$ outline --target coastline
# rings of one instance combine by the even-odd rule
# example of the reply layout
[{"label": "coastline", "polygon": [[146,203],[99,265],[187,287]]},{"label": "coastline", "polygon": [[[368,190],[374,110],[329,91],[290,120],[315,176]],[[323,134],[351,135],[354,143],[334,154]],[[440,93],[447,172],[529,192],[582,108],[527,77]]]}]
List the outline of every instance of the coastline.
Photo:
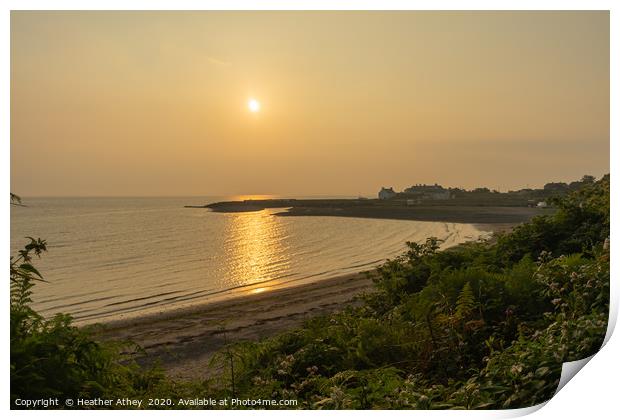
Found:
[{"label": "coastline", "polygon": [[538,215],[545,214],[544,210],[526,207],[469,206],[438,206],[394,207],[351,207],[347,208],[327,207],[290,207],[274,215],[282,217],[319,216],[354,217],[361,218],[402,220],[469,224],[490,226],[495,225],[514,225],[525,222]]},{"label": "coastline", "polygon": [[484,205],[462,204],[448,204],[441,202],[430,203],[423,205],[406,205],[399,201],[340,199],[310,200],[280,199],[272,200],[253,200],[211,203],[204,206],[185,206],[186,208],[205,209],[219,213],[237,213],[261,211],[267,209],[279,210],[274,215],[282,217],[317,216],[326,216],[400,220],[490,225],[503,224],[513,225],[528,221],[537,215],[548,214],[554,210],[550,209],[524,206],[489,204]]},{"label": "coastline", "polygon": [[[210,357],[228,343],[266,338],[301,326],[306,319],[340,310],[350,304],[354,304],[360,293],[371,290],[373,284],[371,276],[375,269],[291,286],[258,288],[256,292],[230,298],[133,318],[110,321],[101,325],[100,338],[104,340],[130,341],[140,346],[144,354],[133,354],[139,363],[147,365],[159,361],[168,374],[174,377],[187,380],[206,379],[213,370],[209,366]],[[515,223],[487,223],[475,225],[480,231],[506,232],[516,225]]]},{"label": "coastline", "polygon": [[339,276],[314,282],[251,294],[181,309],[124,320],[113,321],[101,325],[100,338],[104,340],[130,341],[137,344],[145,351],[146,355],[135,354],[137,362],[149,365],[159,360],[168,374],[181,379],[204,379],[210,374],[208,363],[212,355],[228,343],[247,340],[259,340],[301,326],[306,319],[335,311],[355,302],[357,295],[370,289],[373,283],[369,275],[372,271]]}]

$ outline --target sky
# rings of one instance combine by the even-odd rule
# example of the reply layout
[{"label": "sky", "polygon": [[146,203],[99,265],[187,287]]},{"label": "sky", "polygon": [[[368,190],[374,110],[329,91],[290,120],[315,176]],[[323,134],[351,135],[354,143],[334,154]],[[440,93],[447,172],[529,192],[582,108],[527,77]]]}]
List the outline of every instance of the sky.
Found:
[{"label": "sky", "polygon": [[484,186],[502,191],[542,185],[551,181],[573,181],[588,173],[597,177],[609,172],[609,13],[604,11],[553,12],[179,12],[44,12],[12,11],[11,16],[11,191],[23,196],[162,196],[264,194],[287,195],[374,195],[383,185],[401,190],[413,184],[432,183],[465,188]]}]

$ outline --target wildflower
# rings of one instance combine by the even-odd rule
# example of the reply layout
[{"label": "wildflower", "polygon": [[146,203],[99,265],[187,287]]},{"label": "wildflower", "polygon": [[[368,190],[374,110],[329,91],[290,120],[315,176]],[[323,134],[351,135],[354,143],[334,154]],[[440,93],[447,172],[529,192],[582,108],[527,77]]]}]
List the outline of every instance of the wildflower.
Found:
[{"label": "wildflower", "polygon": [[523,369],[523,365],[521,364],[515,364],[517,365],[513,365],[510,370],[513,375],[517,375],[521,373]]},{"label": "wildflower", "polygon": [[316,366],[310,366],[312,367],[307,367],[306,370],[310,375],[315,375],[318,371],[318,367]]}]

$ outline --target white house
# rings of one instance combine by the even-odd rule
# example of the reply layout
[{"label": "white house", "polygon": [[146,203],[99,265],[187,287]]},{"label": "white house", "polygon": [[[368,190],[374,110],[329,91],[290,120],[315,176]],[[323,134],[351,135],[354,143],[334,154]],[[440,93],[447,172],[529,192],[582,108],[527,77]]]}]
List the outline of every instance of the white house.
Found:
[{"label": "white house", "polygon": [[540,208],[544,208],[548,207],[548,205],[545,201],[541,201],[537,203],[537,207]]},{"label": "white house", "polygon": [[389,199],[395,196],[396,194],[392,187],[388,188],[382,187],[378,194],[378,198],[382,200]]}]

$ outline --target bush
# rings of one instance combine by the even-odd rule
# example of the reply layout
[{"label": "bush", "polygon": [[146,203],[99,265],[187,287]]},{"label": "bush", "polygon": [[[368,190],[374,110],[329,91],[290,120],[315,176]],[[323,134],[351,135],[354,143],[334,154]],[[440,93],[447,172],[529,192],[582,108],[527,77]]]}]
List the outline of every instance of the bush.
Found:
[{"label": "bush", "polygon": [[32,291],[35,283],[45,281],[32,264],[33,256],[39,257],[46,249],[46,242],[39,239],[29,238],[30,242],[11,260],[10,269],[11,298],[10,311],[10,356],[11,404],[14,409],[16,399],[60,398],[61,404],[66,398],[91,397],[122,398],[146,394],[167,384],[160,368],[141,369],[132,361],[121,358],[122,345],[95,341],[91,330],[78,328],[72,325],[71,317],[61,314],[46,320],[30,307]]}]

